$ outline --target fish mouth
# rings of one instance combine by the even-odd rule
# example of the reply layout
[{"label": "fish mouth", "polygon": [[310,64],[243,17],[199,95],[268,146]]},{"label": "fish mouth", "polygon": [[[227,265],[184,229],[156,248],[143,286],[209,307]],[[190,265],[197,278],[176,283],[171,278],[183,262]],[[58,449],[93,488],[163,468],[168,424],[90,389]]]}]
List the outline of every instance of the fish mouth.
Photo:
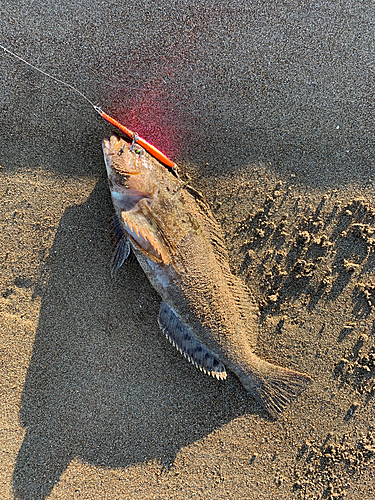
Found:
[{"label": "fish mouth", "polygon": [[102,147],[105,158],[107,156],[112,156],[116,153],[119,148],[118,146],[121,141],[122,140],[118,137],[114,135],[112,135],[110,139],[105,138],[102,142]]},{"label": "fish mouth", "polygon": [[111,145],[109,140],[105,138],[102,142],[102,147],[105,165],[106,167],[108,177],[110,176],[112,163],[112,154],[110,153],[111,149]]},{"label": "fish mouth", "polygon": [[110,146],[110,142],[106,137],[102,142],[102,148],[104,153],[107,154],[109,153]]},{"label": "fish mouth", "polygon": [[121,142],[124,149],[124,146],[129,146],[130,144],[129,142],[121,138],[116,135],[112,135],[109,139],[105,138],[102,142],[102,147],[104,154],[110,155],[114,155],[120,148],[119,146]]},{"label": "fish mouth", "polygon": [[[114,135],[112,135],[110,139],[105,138],[102,142],[102,148],[108,177],[110,176],[112,164],[113,164],[112,157],[128,144],[127,142]],[[120,143],[123,143],[122,148],[120,148]]]}]

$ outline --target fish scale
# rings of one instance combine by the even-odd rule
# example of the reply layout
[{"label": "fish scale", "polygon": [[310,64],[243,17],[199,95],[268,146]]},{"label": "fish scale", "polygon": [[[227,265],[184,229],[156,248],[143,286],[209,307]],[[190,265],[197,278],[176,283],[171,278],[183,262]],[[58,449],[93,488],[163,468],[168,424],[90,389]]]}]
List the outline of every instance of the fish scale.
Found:
[{"label": "fish scale", "polygon": [[182,181],[154,157],[141,148],[132,148],[131,143],[112,135],[111,140],[103,140],[103,150],[113,204],[123,235],[117,243],[114,262],[118,268],[125,259],[128,243],[150,282],[162,299],[159,317],[159,325],[169,340],[185,357],[202,371],[219,379],[226,379],[228,369],[237,376],[246,390],[274,417],[278,418],[293,399],[312,382],[308,375],[269,363],[254,354],[259,328],[259,312],[254,300],[246,286],[230,271],[229,260],[222,233],[207,204],[199,193]]}]

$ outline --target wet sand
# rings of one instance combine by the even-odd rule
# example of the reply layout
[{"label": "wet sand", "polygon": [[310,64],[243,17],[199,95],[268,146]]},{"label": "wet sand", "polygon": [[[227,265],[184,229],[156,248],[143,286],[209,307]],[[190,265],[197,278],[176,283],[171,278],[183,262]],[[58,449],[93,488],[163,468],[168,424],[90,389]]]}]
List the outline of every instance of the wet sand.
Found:
[{"label": "wet sand", "polygon": [[231,374],[224,383],[203,375],[179,355],[161,334],[157,321],[160,301],[136,262],[128,262],[113,280],[110,274],[111,253],[110,226],[112,211],[100,142],[113,131],[81,97],[0,52],[0,203],[1,207],[0,354],[0,498],[5,499],[254,499],[370,499],[375,497],[373,478],[375,471],[375,210],[374,121],[373,6],[356,1],[347,6],[322,1],[318,5],[208,2],[127,2],[126,7],[118,2],[33,2],[3,2],[1,7],[0,42],[37,66],[74,85],[98,105],[167,153],[205,196],[224,231],[233,270],[250,288],[261,310],[257,354],[272,362],[308,373],[314,381],[277,422],[271,419]]}]

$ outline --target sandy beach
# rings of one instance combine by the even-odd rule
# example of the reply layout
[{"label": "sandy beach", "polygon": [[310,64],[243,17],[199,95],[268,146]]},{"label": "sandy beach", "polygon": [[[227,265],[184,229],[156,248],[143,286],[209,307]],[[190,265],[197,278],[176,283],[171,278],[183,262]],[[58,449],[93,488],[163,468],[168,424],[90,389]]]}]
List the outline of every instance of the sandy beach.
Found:
[{"label": "sandy beach", "polygon": [[0,7],[0,43],[38,67],[76,87],[94,103],[166,153],[178,164],[181,175],[203,194],[224,231],[232,270],[250,289],[260,309],[257,354],[268,361],[309,374],[314,384],[298,397],[279,420],[273,420],[230,373],[226,382],[209,378],[187,363],[162,335],[157,320],[161,300],[135,260],[126,264],[114,279],[110,276],[112,211],[100,141],[114,131],[81,96],[0,51],[0,311],[0,498],[23,500],[209,499],[368,500],[375,498],[375,319],[374,6],[368,2],[258,2],[186,1],[102,2],[98,0],[54,2],[4,1]]}]

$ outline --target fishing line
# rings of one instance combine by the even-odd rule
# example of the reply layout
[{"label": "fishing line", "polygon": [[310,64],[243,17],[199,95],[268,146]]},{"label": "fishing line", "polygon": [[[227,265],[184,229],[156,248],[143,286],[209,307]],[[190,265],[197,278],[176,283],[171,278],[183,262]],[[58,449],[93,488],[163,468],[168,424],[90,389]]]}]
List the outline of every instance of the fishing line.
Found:
[{"label": "fishing line", "polygon": [[176,173],[177,167],[175,163],[154,146],[144,139],[136,134],[113,118],[109,115],[102,111],[100,107],[96,105],[85,95],[79,90],[70,84],[42,70],[24,59],[7,48],[0,44],[0,48],[15,58],[47,77],[69,88],[78,94],[88,102],[94,109],[98,113],[107,121],[116,127],[128,136],[132,140],[140,145],[153,156]]},{"label": "fishing line", "polygon": [[24,59],[0,44],[0,48],[25,64],[29,66],[38,72],[46,76],[51,79],[52,79],[61,84],[64,85],[77,93],[82,97],[97,111],[100,109],[86,96],[80,91],[76,88],[74,87],[70,84],[61,80],[46,72],[40,69]]}]

